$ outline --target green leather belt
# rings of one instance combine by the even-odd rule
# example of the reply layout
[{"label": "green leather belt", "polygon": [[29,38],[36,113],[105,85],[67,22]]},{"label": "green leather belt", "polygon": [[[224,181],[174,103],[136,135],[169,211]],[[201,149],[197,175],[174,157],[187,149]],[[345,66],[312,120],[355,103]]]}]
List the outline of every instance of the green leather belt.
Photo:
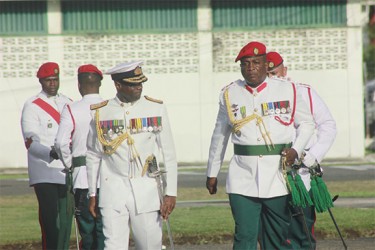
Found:
[{"label": "green leather belt", "polygon": [[72,166],[75,167],[85,166],[86,164],[86,157],[84,156],[80,156],[78,157],[73,157],[72,160]]},{"label": "green leather belt", "polygon": [[290,148],[292,144],[293,143],[289,143],[287,144],[274,144],[275,148],[274,149],[271,145],[271,151],[269,151],[266,145],[244,145],[234,144],[234,154],[237,155],[251,156],[262,155],[281,155],[282,150],[285,148]]}]

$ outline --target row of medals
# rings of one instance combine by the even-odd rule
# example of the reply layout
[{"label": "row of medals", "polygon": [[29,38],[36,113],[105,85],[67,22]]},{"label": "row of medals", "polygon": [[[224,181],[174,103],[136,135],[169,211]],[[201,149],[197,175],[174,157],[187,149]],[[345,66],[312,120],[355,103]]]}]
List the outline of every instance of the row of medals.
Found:
[{"label": "row of medals", "polygon": [[151,126],[145,127],[147,126],[140,128],[133,128],[135,127],[131,128],[130,125],[128,128],[129,130],[132,134],[144,132],[157,132],[162,131],[162,126]]},{"label": "row of medals", "polygon": [[264,112],[264,115],[269,115],[278,114],[282,113],[281,114],[289,113],[291,112],[291,108],[289,106],[288,108],[284,108],[278,109],[280,108],[266,110],[262,111]]},{"label": "row of medals", "polygon": [[[157,132],[162,131],[162,126],[153,126],[138,128],[131,128],[130,126],[126,128],[133,134],[144,132]],[[124,133],[123,132],[124,127],[123,126],[119,126],[113,129],[109,129],[108,131],[105,131],[107,129],[102,128],[104,131],[104,134],[110,137],[111,137],[115,134],[119,135]]]}]

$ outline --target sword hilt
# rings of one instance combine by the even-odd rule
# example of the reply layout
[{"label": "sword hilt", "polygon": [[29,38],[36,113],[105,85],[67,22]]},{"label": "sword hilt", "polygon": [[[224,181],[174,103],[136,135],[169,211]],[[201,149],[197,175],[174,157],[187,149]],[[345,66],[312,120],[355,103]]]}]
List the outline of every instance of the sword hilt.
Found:
[{"label": "sword hilt", "polygon": [[163,174],[167,172],[163,170],[156,170],[158,171],[150,172],[149,171],[149,176],[153,178],[159,177]]},{"label": "sword hilt", "polygon": [[157,158],[153,155],[150,157],[153,158],[148,161],[148,173],[151,174],[155,173],[159,171],[158,165],[156,159]]}]

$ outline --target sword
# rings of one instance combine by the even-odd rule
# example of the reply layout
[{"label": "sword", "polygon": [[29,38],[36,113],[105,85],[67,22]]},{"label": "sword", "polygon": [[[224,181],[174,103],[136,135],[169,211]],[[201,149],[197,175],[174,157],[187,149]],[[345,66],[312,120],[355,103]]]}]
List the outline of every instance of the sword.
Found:
[{"label": "sword", "polygon": [[74,214],[74,220],[75,234],[76,238],[77,250],[80,250],[79,244],[78,233],[78,229],[77,220]]},{"label": "sword", "polygon": [[[75,209],[73,216],[75,232],[76,242],[77,250],[80,250],[79,242],[79,238],[78,225],[76,216],[79,210],[77,209],[75,205],[75,200],[73,196],[74,211]],[[65,167],[62,171],[63,172],[67,175],[69,175],[71,181],[72,179],[72,175],[74,167],[73,166],[70,168]],[[72,184],[73,186],[73,183]]]},{"label": "sword", "polygon": [[[347,250],[347,246],[344,240],[337,224],[334,217],[332,212],[330,208],[328,208],[328,211],[333,222],[340,237],[342,242],[345,249],[346,250]],[[338,195],[336,195],[332,198],[332,202],[334,202],[338,197]]]},{"label": "sword", "polygon": [[[77,248],[77,250],[80,250],[79,241],[79,232],[78,228],[77,217],[76,217],[79,212],[80,214],[80,210],[78,210],[75,204],[75,200],[73,196],[74,210],[73,217],[74,223],[75,233]],[[71,175],[70,176],[72,179],[73,167],[69,168],[64,168],[69,172],[66,172],[67,175]]]},{"label": "sword", "polygon": [[[309,167],[307,167],[303,164],[301,164],[301,167],[308,168],[310,172],[310,174],[319,176],[320,177],[324,176],[320,166],[321,165],[317,162],[315,162],[313,166]],[[346,250],[347,250],[347,246],[341,233],[335,219],[331,210],[328,206],[327,209],[333,222],[336,229],[339,235],[345,249]],[[339,196],[340,195],[336,195],[332,198],[332,202],[334,202]]]},{"label": "sword", "polygon": [[310,238],[310,233],[308,229],[307,224],[303,210],[303,208],[301,207],[297,207],[298,214],[295,215],[299,216],[301,222],[302,222],[305,233],[308,239],[310,249],[312,250],[314,249],[312,243],[311,236]]},{"label": "sword", "polygon": [[[310,249],[312,250],[314,249],[312,243],[311,236],[310,238],[310,233],[308,229],[306,219],[303,210],[303,208],[299,206],[297,208],[298,214],[297,214],[299,217],[301,222],[302,222],[305,233],[308,239]],[[294,181],[295,179],[295,172],[291,172],[293,179]],[[296,168],[296,166],[292,166],[295,168]]]},{"label": "sword", "polygon": [[[162,176],[163,178],[163,173],[166,173],[166,171],[159,170],[158,167],[155,156],[152,155],[152,159],[148,158],[145,160],[148,161],[148,169],[149,175],[153,178],[155,178],[157,183],[160,202],[162,205],[163,203],[163,183]],[[168,217],[165,221],[169,240],[171,249],[174,250],[174,245],[171,231],[170,226],[169,219]]]}]

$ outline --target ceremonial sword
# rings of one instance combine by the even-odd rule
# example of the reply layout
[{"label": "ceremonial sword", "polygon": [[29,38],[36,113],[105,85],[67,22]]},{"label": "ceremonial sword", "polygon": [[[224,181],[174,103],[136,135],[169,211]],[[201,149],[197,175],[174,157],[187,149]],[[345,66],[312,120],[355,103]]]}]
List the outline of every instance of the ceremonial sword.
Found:
[{"label": "ceremonial sword", "polygon": [[[333,222],[336,229],[339,235],[345,249],[346,250],[347,250],[347,246],[342,235],[338,226],[331,210],[328,206],[327,209]],[[310,168],[305,166],[302,166],[308,168],[308,169],[315,174],[317,174],[320,178],[323,176],[323,172],[321,170],[320,164],[316,163],[311,167]],[[340,195],[336,195],[332,198],[332,202],[334,202],[339,196]]]},{"label": "ceremonial sword", "polygon": [[[344,240],[337,224],[334,217],[332,212],[330,208],[328,208],[328,211],[333,222],[340,237],[342,242],[345,249],[346,250],[347,248],[347,246]],[[332,198],[332,202],[334,202],[338,197],[338,195],[336,195]]]},{"label": "ceremonial sword", "polygon": [[[163,203],[163,194],[164,196],[163,189],[163,181],[162,179],[163,173],[167,173],[165,171],[159,170],[157,164],[155,156],[154,156],[150,162],[149,160],[148,169],[149,175],[153,178],[155,178],[157,183],[158,188],[159,198],[162,205]],[[166,226],[171,249],[174,250],[174,247],[172,235],[170,227],[169,218],[168,218],[166,219],[165,220]]]},{"label": "ceremonial sword", "polygon": [[[297,215],[301,221],[306,235],[308,240],[310,249],[312,250],[314,249],[312,243],[311,237],[310,236],[310,232],[309,232],[306,220],[303,210],[304,209],[300,206],[296,206],[298,212],[299,213],[295,215]],[[295,175],[296,173],[292,171],[291,174],[294,181],[295,179]]]},{"label": "ceremonial sword", "polygon": [[[79,238],[78,225],[76,217],[77,210],[76,207],[73,215],[74,227],[75,231],[76,243],[77,250],[80,250],[79,242]],[[73,167],[69,168],[68,167],[64,167],[64,169],[60,171],[64,173],[67,175],[69,175],[70,178],[72,178]],[[73,198],[74,208],[75,206],[75,202]]]}]

